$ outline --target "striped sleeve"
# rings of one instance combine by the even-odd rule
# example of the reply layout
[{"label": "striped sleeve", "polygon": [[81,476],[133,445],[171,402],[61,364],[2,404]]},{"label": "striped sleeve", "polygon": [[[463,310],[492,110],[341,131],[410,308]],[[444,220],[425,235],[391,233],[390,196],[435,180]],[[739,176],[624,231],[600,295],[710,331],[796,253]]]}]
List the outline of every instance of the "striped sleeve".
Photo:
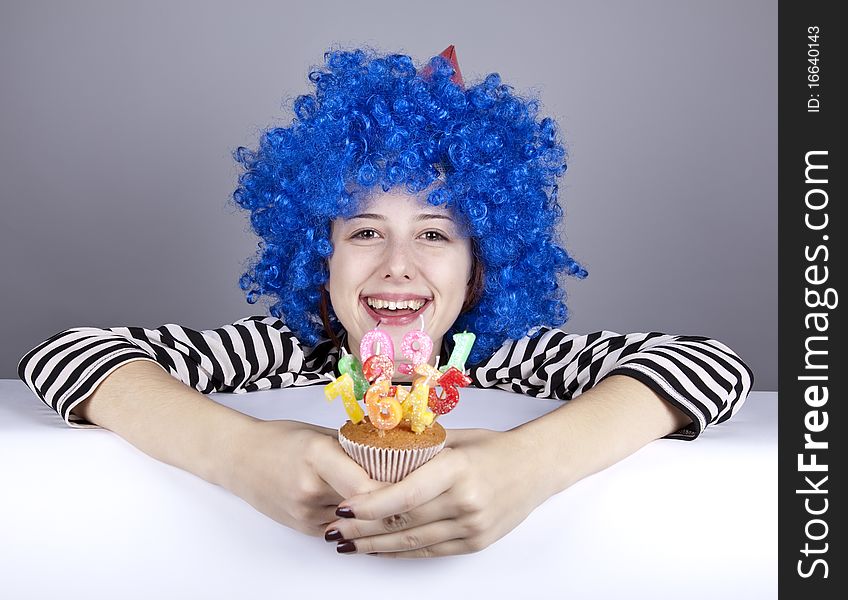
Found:
[{"label": "striped sleeve", "polygon": [[71,413],[72,409],[90,395],[104,378],[120,366],[135,360],[147,360],[155,362],[177,379],[203,393],[222,392],[241,393],[258,389],[315,383],[321,378],[319,373],[306,372],[304,365],[318,363],[318,369],[323,368],[323,361],[317,360],[312,349],[305,349],[281,320],[270,317],[252,316],[213,330],[197,331],[170,323],[154,329],[135,327],[119,327],[104,329],[88,327],[72,328],[54,335],[24,355],[18,365],[18,375],[45,404],[54,410],[71,426],[92,426]]},{"label": "striped sleeve", "polygon": [[507,342],[488,360],[472,369],[470,375],[479,387],[493,387],[543,398],[572,399],[611,375],[627,375],[639,380],[692,419],[692,424],[666,437],[693,440],[709,425],[727,420],[739,410],[751,389],[753,378],[751,370],[731,349],[717,341],[705,337],[669,335],[655,332],[623,334],[605,331],[585,335],[569,334],[559,329],[540,328],[534,335]]}]

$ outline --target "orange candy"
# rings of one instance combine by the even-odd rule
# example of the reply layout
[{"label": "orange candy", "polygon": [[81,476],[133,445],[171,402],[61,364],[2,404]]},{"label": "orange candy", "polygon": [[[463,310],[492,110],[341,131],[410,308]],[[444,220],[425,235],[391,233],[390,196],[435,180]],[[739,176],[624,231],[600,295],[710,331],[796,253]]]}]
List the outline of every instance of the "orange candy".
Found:
[{"label": "orange candy", "polygon": [[414,372],[419,376],[414,379],[414,386],[418,386],[420,384],[424,384],[430,387],[435,386],[439,378],[442,377],[443,373],[431,365],[426,363],[422,363],[415,366]]},{"label": "orange candy", "polygon": [[390,382],[386,380],[379,380],[370,387],[365,395],[366,404],[370,421],[377,428],[383,430],[391,429],[397,426],[400,422],[403,416],[403,410],[399,401],[394,397],[390,395]]}]

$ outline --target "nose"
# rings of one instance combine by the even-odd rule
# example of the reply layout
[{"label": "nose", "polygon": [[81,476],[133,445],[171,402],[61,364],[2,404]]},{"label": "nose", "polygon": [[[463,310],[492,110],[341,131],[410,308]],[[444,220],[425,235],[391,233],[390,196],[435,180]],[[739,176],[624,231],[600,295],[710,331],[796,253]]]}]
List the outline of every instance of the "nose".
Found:
[{"label": "nose", "polygon": [[393,279],[398,280],[413,280],[417,273],[417,269],[415,253],[410,243],[400,240],[395,240],[386,245],[386,254],[383,267],[385,280]]}]

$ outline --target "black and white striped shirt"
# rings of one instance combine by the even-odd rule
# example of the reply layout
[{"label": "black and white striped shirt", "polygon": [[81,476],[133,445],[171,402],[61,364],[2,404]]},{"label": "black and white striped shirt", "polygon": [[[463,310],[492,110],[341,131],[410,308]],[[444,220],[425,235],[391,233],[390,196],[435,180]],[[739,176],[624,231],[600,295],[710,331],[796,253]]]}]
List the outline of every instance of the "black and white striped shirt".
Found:
[{"label": "black and white striped shirt", "polygon": [[[92,426],[71,413],[72,409],[89,396],[104,378],[121,365],[134,360],[154,360],[176,378],[203,393],[222,392],[242,393],[273,388],[326,384],[336,369],[340,351],[327,339],[312,347],[302,344],[281,320],[270,316],[251,316],[217,329],[198,331],[170,323],[154,329],[135,327],[94,328],[84,327],[72,328],[52,336],[27,353],[18,364],[18,374],[28,387],[72,427]],[[570,400],[611,375],[620,374],[637,378],[691,418],[691,425],[667,437],[694,440],[708,425],[725,421],[738,411],[752,387],[752,372],[730,348],[710,338],[649,333],[620,334],[605,331],[584,335],[570,334],[560,329],[541,327],[518,341],[509,340],[488,359],[470,369],[469,374],[476,387],[496,388],[542,398]],[[445,345],[442,356],[450,354]]]}]

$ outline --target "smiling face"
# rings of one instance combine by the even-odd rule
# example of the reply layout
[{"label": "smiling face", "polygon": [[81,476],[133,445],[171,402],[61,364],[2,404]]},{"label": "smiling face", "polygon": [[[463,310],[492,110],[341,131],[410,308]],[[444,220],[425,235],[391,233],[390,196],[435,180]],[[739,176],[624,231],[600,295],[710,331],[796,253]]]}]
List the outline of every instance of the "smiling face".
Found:
[{"label": "smiling face", "polygon": [[[458,317],[467,293],[472,270],[471,239],[460,235],[458,226],[446,208],[432,206],[422,198],[400,192],[392,191],[374,195],[353,218],[334,220],[332,230],[333,253],[329,260],[329,277],[328,288],[332,307],[348,334],[350,351],[358,358],[360,341],[365,333],[378,325],[391,336],[395,347],[395,364],[410,363],[401,354],[401,340],[407,332],[420,329],[423,315],[424,330],[434,341],[434,353],[438,353],[444,335]],[[411,379],[396,373],[395,380],[402,381]],[[440,357],[440,364],[444,364],[448,357]]]}]

